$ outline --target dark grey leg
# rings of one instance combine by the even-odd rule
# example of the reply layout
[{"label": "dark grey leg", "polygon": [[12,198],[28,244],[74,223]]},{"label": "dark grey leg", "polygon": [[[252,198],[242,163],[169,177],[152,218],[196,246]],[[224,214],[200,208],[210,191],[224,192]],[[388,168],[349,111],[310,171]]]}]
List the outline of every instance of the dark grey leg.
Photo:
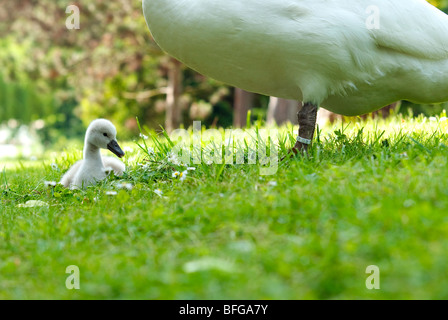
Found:
[{"label": "dark grey leg", "polygon": [[314,134],[316,126],[318,106],[311,103],[304,103],[302,107],[298,113],[299,131],[299,135],[296,144],[292,150],[296,155],[298,152],[307,153],[308,149],[311,144]]}]

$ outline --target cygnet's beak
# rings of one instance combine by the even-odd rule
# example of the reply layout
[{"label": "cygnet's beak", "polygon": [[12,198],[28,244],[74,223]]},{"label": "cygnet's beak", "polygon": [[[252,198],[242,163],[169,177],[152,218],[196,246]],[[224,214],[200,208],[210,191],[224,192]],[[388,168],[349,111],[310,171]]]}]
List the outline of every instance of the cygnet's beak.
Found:
[{"label": "cygnet's beak", "polygon": [[113,153],[120,158],[122,158],[125,154],[123,150],[121,149],[116,140],[112,140],[107,146],[108,150],[109,150]]}]

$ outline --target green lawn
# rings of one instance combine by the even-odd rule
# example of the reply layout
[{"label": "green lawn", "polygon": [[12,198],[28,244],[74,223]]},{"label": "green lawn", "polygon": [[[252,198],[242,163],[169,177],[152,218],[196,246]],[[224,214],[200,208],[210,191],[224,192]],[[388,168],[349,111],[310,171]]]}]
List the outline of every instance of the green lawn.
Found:
[{"label": "green lawn", "polygon": [[[309,156],[283,161],[274,176],[260,176],[258,165],[196,165],[184,181],[172,178],[173,170],[181,170],[163,160],[170,144],[160,136],[157,143],[147,140],[155,149],[154,162],[144,162],[145,154],[133,143],[126,159],[129,170],[124,179],[112,178],[84,191],[72,191],[44,186],[44,181],[58,181],[63,173],[80,155],[79,150],[73,150],[30,163],[0,165],[0,197],[0,299],[334,299],[367,299],[448,298],[448,165],[448,120],[396,118],[388,121],[378,120],[324,128],[317,137]],[[368,290],[366,268],[369,264],[380,267],[380,290]],[[80,271],[80,290],[67,290],[66,284],[68,265],[77,265]],[[49,207],[17,207],[29,200],[42,200]],[[118,189],[117,182],[132,182],[133,190]],[[281,153],[288,146],[281,140]],[[162,197],[155,193],[158,188],[163,192]],[[142,168],[138,163],[147,163],[147,169]],[[292,132],[292,128],[283,128],[284,132]],[[117,195],[106,195],[114,189]],[[55,161],[59,169],[50,166]]]}]

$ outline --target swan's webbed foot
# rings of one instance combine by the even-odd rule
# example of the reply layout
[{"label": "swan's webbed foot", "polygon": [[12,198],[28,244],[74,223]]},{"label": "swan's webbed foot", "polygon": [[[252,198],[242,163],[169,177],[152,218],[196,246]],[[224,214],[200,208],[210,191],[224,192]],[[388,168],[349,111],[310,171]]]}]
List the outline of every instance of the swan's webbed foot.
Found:
[{"label": "swan's webbed foot", "polygon": [[304,103],[302,107],[297,114],[298,118],[299,126],[299,131],[296,143],[294,147],[290,150],[288,154],[295,155],[299,153],[304,154],[308,154],[308,149],[312,142],[315,130],[317,118],[317,114],[318,106],[312,103]]}]

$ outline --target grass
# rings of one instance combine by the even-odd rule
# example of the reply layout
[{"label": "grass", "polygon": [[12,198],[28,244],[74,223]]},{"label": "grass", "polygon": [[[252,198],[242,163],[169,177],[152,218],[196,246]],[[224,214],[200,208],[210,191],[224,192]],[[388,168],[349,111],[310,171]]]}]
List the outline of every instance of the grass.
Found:
[{"label": "grass", "polygon": [[[378,120],[327,127],[320,130],[309,156],[282,161],[275,176],[259,176],[259,165],[195,165],[196,171],[189,171],[185,181],[173,178],[171,173],[184,169],[165,160],[171,142],[162,135],[128,146],[134,149],[126,158],[129,170],[123,178],[113,177],[85,190],[66,190],[59,186],[46,187],[44,181],[58,181],[63,173],[81,155],[78,150],[69,149],[41,162],[9,164],[0,175],[0,299],[353,299],[448,299],[448,283],[445,270],[448,263],[448,121],[432,121],[422,117],[415,119],[398,117],[386,121]],[[366,267],[374,264],[380,268],[381,289],[373,290],[366,289]],[[80,271],[80,290],[68,290],[65,285],[68,265],[77,265]],[[292,143],[292,127],[282,128],[283,137],[280,141],[280,154]],[[21,208],[17,206],[29,200],[41,200],[49,205],[44,207]],[[120,187],[122,182],[132,183],[132,190]],[[113,189],[117,195],[106,195]],[[146,151],[154,147],[154,154]]]}]

